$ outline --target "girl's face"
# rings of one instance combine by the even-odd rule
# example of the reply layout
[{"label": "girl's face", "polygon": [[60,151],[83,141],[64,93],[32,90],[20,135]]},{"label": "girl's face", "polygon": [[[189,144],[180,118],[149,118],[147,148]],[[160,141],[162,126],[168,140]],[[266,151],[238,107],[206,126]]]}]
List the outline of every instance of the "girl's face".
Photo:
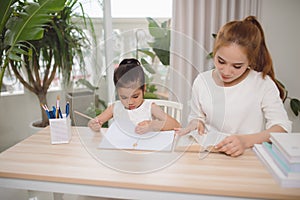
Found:
[{"label": "girl's face", "polygon": [[247,71],[249,64],[249,62],[246,54],[244,48],[238,45],[233,43],[228,46],[224,46],[219,48],[219,49],[214,57],[214,64],[216,68],[216,69],[213,76],[215,81],[218,85],[227,86],[232,86],[242,81],[247,75]]},{"label": "girl's face", "polygon": [[140,88],[136,89],[130,88],[125,88],[119,87],[117,90],[119,98],[121,102],[124,106],[125,108],[130,110],[138,108],[143,102],[144,101],[143,96],[143,90]]}]

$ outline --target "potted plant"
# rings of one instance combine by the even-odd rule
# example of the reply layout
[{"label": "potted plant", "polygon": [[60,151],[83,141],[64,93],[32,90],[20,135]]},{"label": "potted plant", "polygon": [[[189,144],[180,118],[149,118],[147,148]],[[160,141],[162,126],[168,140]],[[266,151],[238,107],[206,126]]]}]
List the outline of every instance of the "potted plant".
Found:
[{"label": "potted plant", "polygon": [[[31,1],[23,0],[2,1],[0,9],[0,17],[1,21],[0,28],[1,37],[0,44],[0,62],[1,66],[0,77],[0,90],[4,74],[7,70],[15,76],[25,88],[36,95],[39,100],[40,104],[47,104],[47,93],[51,83],[54,79],[57,73],[61,76],[63,85],[70,86],[72,66],[75,58],[79,61],[80,66],[84,66],[83,53],[82,48],[88,45],[89,41],[87,37],[79,23],[74,22],[74,17],[81,18],[85,22],[85,14],[79,15],[73,12],[76,7],[81,6],[77,0],[35,0]],[[41,108],[42,121],[34,125],[36,126],[43,127],[47,126],[49,122],[45,111]],[[87,26],[87,22],[83,25]]]},{"label": "potted plant", "polygon": [[[148,42],[149,47],[151,48],[139,48],[138,46],[138,42],[137,40],[136,57],[138,59],[139,52],[143,53],[145,55],[150,57],[151,58],[151,62],[149,62],[144,58],[143,57],[140,59],[142,64],[146,71],[150,74],[155,74],[155,70],[153,69],[153,65],[157,60],[163,65],[166,67],[169,66],[170,62],[170,40],[171,36],[170,27],[170,20],[165,21],[161,23],[158,23],[155,19],[148,17],[147,16],[148,26],[148,30],[150,34],[152,37],[152,41]],[[153,99],[158,98],[156,94],[155,93],[157,90],[156,86],[152,84],[148,84],[146,89],[145,98]],[[148,76],[146,76],[146,80],[147,82],[151,82],[151,78]]]}]

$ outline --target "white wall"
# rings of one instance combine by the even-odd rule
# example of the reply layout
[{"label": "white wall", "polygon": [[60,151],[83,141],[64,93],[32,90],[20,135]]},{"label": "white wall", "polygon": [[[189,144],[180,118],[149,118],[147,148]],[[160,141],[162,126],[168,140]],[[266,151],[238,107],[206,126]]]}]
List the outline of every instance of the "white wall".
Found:
[{"label": "white wall", "polygon": [[[300,0],[262,0],[261,17],[261,21],[265,31],[267,43],[273,58],[277,78],[283,82],[289,91],[290,96],[296,97],[300,99],[300,92],[299,88],[300,84],[300,28],[299,24],[300,14]],[[32,93],[27,93],[23,95],[9,96],[4,96],[0,97],[0,151],[1,151],[13,145],[33,133],[33,132],[28,126],[30,122],[40,117],[39,103],[36,97]],[[288,105],[287,110],[290,115],[290,119],[293,120],[293,132],[300,132],[300,120],[299,115],[297,118],[292,115]],[[50,104],[55,101],[58,92],[49,92],[48,97],[48,103]],[[62,98],[65,94],[60,94]]]},{"label": "white wall", "polygon": [[[300,99],[300,88],[299,90],[300,82],[300,26],[300,0],[262,0],[261,17],[261,22],[265,32],[266,41],[272,56],[276,74],[278,79],[284,84],[288,91],[290,96]],[[287,111],[291,120],[293,121],[293,132],[300,132],[300,116],[296,117],[291,112],[288,99],[285,103]]]}]

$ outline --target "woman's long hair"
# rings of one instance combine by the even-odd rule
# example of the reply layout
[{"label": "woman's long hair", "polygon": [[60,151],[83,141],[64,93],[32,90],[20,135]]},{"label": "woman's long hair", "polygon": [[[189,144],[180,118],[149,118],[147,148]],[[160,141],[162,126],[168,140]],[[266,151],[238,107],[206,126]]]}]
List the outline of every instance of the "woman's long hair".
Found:
[{"label": "woman's long hair", "polygon": [[244,19],[239,21],[233,21],[229,22],[223,26],[217,34],[213,51],[213,56],[219,48],[223,46],[227,46],[233,43],[237,44],[245,49],[246,54],[249,61],[249,67],[254,70],[262,73],[263,79],[267,74],[274,81],[280,93],[281,100],[285,98],[285,90],[281,84],[276,80],[271,56],[266,46],[264,32],[261,25],[257,20],[255,16],[249,16]]}]

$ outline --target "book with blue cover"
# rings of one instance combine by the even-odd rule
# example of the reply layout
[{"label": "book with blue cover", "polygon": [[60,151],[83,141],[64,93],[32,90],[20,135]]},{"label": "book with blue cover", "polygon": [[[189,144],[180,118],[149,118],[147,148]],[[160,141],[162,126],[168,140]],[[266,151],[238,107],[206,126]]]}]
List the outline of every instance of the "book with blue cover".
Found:
[{"label": "book with blue cover", "polygon": [[300,177],[294,176],[286,176],[279,167],[276,163],[272,157],[267,151],[262,144],[255,144],[253,148],[254,151],[260,159],[265,165],[274,178],[282,187],[295,188],[300,188]]},{"label": "book with blue cover", "polygon": [[277,152],[280,152],[285,159],[289,164],[296,163],[300,163],[300,133],[270,133],[271,136],[270,139]]},{"label": "book with blue cover", "polygon": [[267,142],[262,143],[262,144],[265,149],[269,154],[278,166],[286,176],[290,177],[295,176],[300,178],[300,163],[288,163],[284,156],[282,156],[281,152],[277,150],[275,146]]}]

